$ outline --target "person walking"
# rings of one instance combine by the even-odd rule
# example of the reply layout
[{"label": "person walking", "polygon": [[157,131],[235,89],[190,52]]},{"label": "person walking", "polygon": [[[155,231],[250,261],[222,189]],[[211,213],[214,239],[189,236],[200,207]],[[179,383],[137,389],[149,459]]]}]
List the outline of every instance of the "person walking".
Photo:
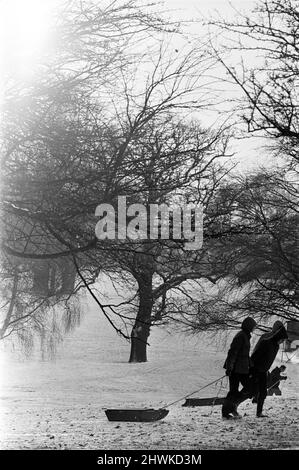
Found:
[{"label": "person walking", "polygon": [[[226,370],[226,374],[229,378],[229,391],[224,401],[222,408],[222,417],[226,419],[237,418],[241,417],[237,411],[237,403],[242,400],[243,396],[247,396],[247,391],[250,385],[249,377],[250,359],[250,340],[252,332],[256,326],[255,319],[248,317],[243,320],[241,326],[241,330],[234,337],[230,346],[224,366]],[[242,392],[239,391],[239,387],[240,383],[243,387]]]},{"label": "person walking", "polygon": [[280,381],[288,379],[287,378],[287,376],[280,375],[286,370],[286,366],[282,365],[279,367],[275,367],[272,371],[268,373],[267,378],[267,386],[268,390],[267,394],[268,396],[277,395],[282,395],[282,393],[279,387],[280,383]]},{"label": "person walking", "polygon": [[276,321],[272,327],[272,331],[261,336],[251,356],[252,368],[252,376],[253,380],[255,401],[257,402],[257,408],[256,415],[259,419],[268,416],[263,414],[263,407],[267,394],[267,374],[278,353],[280,343],[288,339],[288,336],[285,328],[281,321]]}]

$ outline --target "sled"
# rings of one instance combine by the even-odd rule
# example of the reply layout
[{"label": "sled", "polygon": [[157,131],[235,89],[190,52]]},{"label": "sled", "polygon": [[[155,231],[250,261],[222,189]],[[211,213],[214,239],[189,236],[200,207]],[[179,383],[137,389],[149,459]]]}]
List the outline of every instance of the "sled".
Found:
[{"label": "sled", "polygon": [[153,409],[106,409],[105,413],[109,421],[115,421],[138,422],[151,422],[163,419],[169,412],[169,410],[163,409],[157,409],[159,410]]},{"label": "sled", "polygon": [[198,406],[213,406],[222,405],[224,402],[225,398],[223,397],[212,397],[208,398],[192,398],[186,399],[185,403],[181,406],[193,407]]}]

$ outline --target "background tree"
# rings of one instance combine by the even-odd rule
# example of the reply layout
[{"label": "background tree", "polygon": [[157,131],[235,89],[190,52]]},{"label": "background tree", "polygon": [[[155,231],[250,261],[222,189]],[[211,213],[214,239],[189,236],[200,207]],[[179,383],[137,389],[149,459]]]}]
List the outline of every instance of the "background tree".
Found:
[{"label": "background tree", "polygon": [[[131,152],[127,163],[133,175],[133,190],[126,191],[128,203],[142,203],[147,210],[147,218],[148,232],[150,228],[150,204],[167,204],[171,211],[191,201],[197,204],[202,203],[207,211],[209,207],[209,203],[228,170],[214,161],[225,155],[228,136],[220,130],[217,134],[203,130],[197,123],[184,125],[168,115],[166,120],[151,123],[131,148]],[[189,279],[201,279],[221,275],[212,264],[208,265],[206,249],[189,253],[184,247],[184,239],[178,240],[172,236],[173,227],[170,226],[170,240],[159,237],[155,240],[151,239],[121,242],[107,241],[106,259],[108,263],[107,272],[112,274],[114,266],[114,279],[116,283],[127,281],[129,285],[133,278],[135,283],[129,290],[133,293],[130,301],[122,302],[118,309],[115,305],[110,311],[128,324],[127,320],[131,320],[133,328],[131,334],[131,346],[130,362],[142,362],[146,360],[146,345],[152,324],[164,323],[179,304],[174,294],[180,290],[187,295],[183,284]],[[207,227],[211,222],[212,217],[216,218],[218,214],[212,213],[205,223]],[[127,176],[127,185],[132,180]]]},{"label": "background tree", "polygon": [[229,104],[229,111],[236,115],[235,125],[239,131],[239,137],[256,136],[266,138],[267,147],[260,143],[262,152],[268,152],[277,164],[270,169],[261,168],[254,173],[231,182],[222,192],[223,206],[229,208],[226,223],[244,228],[240,234],[233,233],[225,240],[223,248],[231,258],[230,270],[227,274],[227,281],[218,288],[201,309],[205,314],[197,318],[195,326],[199,328],[203,317],[216,328],[226,322],[230,324],[244,312],[253,314],[263,320],[275,315],[288,319],[298,319],[298,210],[297,205],[298,193],[298,56],[297,35],[299,23],[298,1],[263,0],[258,2],[252,15],[244,15],[237,11],[237,21],[216,20],[210,23],[223,33],[223,47],[213,46],[214,53],[226,72],[226,80],[240,92]]},{"label": "background tree", "polygon": [[[196,329],[202,327],[208,321],[214,329],[224,324],[234,325],[237,318],[250,314],[263,323],[273,316],[279,317],[283,320],[299,320],[298,289],[298,275],[299,271],[297,230],[298,226],[298,214],[295,197],[292,202],[286,190],[286,183],[282,174],[270,172],[268,174],[262,173],[240,178],[234,184],[230,183],[226,189],[223,200],[223,207],[230,200],[233,204],[230,216],[231,233],[224,239],[220,239],[219,243],[223,246],[223,253],[229,258],[226,282],[222,282],[201,307],[201,315],[192,324]],[[236,227],[240,227],[240,233],[236,232]]]},{"label": "background tree", "polygon": [[[67,328],[79,315],[70,296],[71,292],[75,293],[80,287],[74,277],[74,267],[69,248],[50,229],[55,224],[58,232],[63,224],[63,214],[70,210],[69,199],[83,202],[85,194],[76,192],[86,180],[91,192],[99,175],[96,169],[96,162],[91,163],[96,148],[100,150],[101,133],[112,134],[111,113],[107,117],[108,101],[111,105],[111,92],[123,78],[125,73],[135,65],[137,43],[140,57],[143,43],[154,34],[175,30],[176,26],[172,26],[153,13],[153,5],[146,6],[141,10],[134,1],[107,3],[101,7],[96,3],[67,1],[55,12],[47,48],[42,49],[42,55],[35,58],[30,74],[18,75],[18,65],[11,67],[11,51],[7,49],[2,58],[2,80],[5,90],[1,104],[2,129],[1,156],[3,175],[1,216],[2,220],[2,238],[4,242],[1,259],[2,290],[3,301],[1,333],[2,338],[16,334],[24,341],[27,348],[32,344],[33,336],[31,332],[39,330],[43,339],[46,331],[60,331],[56,323],[49,320],[54,306],[59,301],[59,311],[63,305]],[[37,261],[19,255],[26,250],[42,257]],[[87,281],[93,282],[97,268],[88,276],[86,271]],[[74,177],[81,162],[81,174],[79,178]],[[99,120],[110,124],[97,128]],[[77,250],[77,234],[71,233]],[[157,45],[157,40],[151,39],[152,49]],[[56,255],[60,250],[64,256],[59,260]],[[17,251],[18,257],[11,253],[12,246]],[[74,230],[75,226],[68,224],[68,230]],[[94,142],[87,143],[92,133]],[[82,159],[86,159],[86,164],[82,165]],[[50,197],[56,194],[56,200]]]},{"label": "background tree", "polygon": [[[132,245],[99,241],[95,236],[95,209],[100,202],[115,204],[119,195],[128,195],[128,202],[141,202],[147,205],[154,202],[174,203],[193,200],[208,205],[227,170],[214,162],[226,153],[228,134],[224,128],[210,132],[187,120],[184,110],[199,109],[209,101],[204,90],[193,99],[201,78],[209,66],[210,59],[196,50],[183,51],[174,58],[159,40],[159,50],[155,56],[152,50],[142,55],[141,40],[149,32],[168,29],[162,21],[143,13],[131,2],[121,5],[113,2],[107,10],[91,4],[68,4],[58,23],[58,32],[64,35],[62,51],[51,53],[46,63],[45,72],[38,68],[38,81],[29,87],[9,82],[3,109],[5,123],[3,143],[4,183],[2,193],[2,243],[6,297],[9,306],[4,316],[3,333],[21,332],[38,322],[47,322],[49,307],[64,305],[67,312],[72,313],[72,294],[85,286],[91,292],[90,284],[94,283],[102,270],[126,280],[128,273],[136,282],[135,296],[138,300],[135,320],[119,313],[117,318],[133,323],[131,361],[146,361],[146,344],[153,318],[158,318],[169,309],[168,293],[189,278],[212,276],[212,267],[200,267],[201,255],[191,263],[198,266],[196,273],[190,267],[190,260],[172,240],[170,247],[164,242]],[[102,311],[121,335],[131,339],[114,321],[111,308],[97,301]],[[63,272],[73,265],[77,274],[70,268],[69,285],[65,285]],[[131,54],[137,40],[141,51],[136,58]],[[107,51],[106,35],[112,40],[113,47]],[[17,302],[11,300],[17,284],[18,290]],[[44,309],[37,304],[40,298]]]},{"label": "background tree", "polygon": [[[246,135],[255,135],[269,138],[269,146],[274,155],[287,157],[289,162],[298,163],[298,71],[299,51],[297,41],[297,35],[299,23],[298,12],[298,2],[293,0],[262,0],[257,3],[252,15],[248,16],[238,12],[238,19],[234,22],[222,20],[211,23],[222,31],[229,31],[229,41],[224,40],[223,47],[214,50],[219,61],[224,67],[227,73],[227,80],[238,87],[242,94],[235,102],[239,117],[246,125]],[[255,66],[251,66],[253,57],[257,57]]]}]

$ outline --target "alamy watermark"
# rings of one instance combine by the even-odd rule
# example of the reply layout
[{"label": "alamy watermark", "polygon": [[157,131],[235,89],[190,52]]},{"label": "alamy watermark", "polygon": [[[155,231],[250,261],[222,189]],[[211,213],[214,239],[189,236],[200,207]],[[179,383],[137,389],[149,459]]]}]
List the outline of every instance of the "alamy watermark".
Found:
[{"label": "alamy watermark", "polygon": [[95,211],[95,215],[101,219],[96,223],[95,231],[96,237],[101,240],[108,239],[129,240],[151,240],[164,239],[183,240],[185,250],[197,250],[201,248],[203,243],[203,209],[201,205],[188,204],[180,206],[175,206],[171,207],[166,204],[149,204],[147,207],[142,204],[132,204],[127,207],[126,196],[119,196],[118,199],[117,211],[111,204],[105,203],[98,205]]}]

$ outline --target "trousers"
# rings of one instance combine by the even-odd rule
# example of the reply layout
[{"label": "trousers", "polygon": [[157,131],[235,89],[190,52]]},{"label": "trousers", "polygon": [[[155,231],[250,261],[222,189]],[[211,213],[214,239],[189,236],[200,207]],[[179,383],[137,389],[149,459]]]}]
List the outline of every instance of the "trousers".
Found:
[{"label": "trousers", "polygon": [[[250,397],[252,394],[252,384],[250,379],[249,374],[241,374],[232,372],[229,378],[229,391],[224,401],[222,408],[222,414],[226,415],[236,410],[237,406],[243,401]],[[243,387],[239,392],[239,387],[240,383]]]},{"label": "trousers", "polygon": [[257,402],[257,414],[261,414],[263,410],[264,401],[265,401],[267,394],[267,372],[254,371],[253,376],[253,394]]}]

